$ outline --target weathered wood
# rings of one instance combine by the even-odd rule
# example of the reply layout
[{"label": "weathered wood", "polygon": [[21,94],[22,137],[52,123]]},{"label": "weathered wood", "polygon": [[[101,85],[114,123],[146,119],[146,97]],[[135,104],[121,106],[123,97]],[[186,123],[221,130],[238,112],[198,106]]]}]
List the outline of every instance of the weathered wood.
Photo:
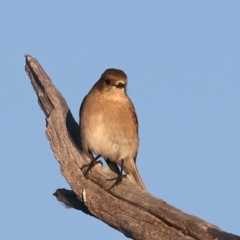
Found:
[{"label": "weathered wood", "polygon": [[211,240],[215,239],[228,240],[240,240],[240,237],[223,231],[217,227],[202,220],[194,216],[186,214],[163,201],[143,191],[125,179],[118,185],[112,188],[114,182],[109,180],[117,176],[108,169],[98,164],[89,172],[87,180],[83,174],[82,167],[91,161],[81,150],[81,146],[79,136],[78,124],[75,122],[66,102],[59,91],[55,87],[52,82],[36,59],[26,54],[26,64],[25,69],[30,79],[38,98],[38,102],[46,117],[47,128],[46,135],[49,141],[56,160],[60,163],[62,174],[70,185],[73,191],[62,189],[58,189],[54,194],[59,201],[63,202],[66,206],[74,208],[102,220],[110,226],[122,232],[128,237],[135,239],[192,239]]}]

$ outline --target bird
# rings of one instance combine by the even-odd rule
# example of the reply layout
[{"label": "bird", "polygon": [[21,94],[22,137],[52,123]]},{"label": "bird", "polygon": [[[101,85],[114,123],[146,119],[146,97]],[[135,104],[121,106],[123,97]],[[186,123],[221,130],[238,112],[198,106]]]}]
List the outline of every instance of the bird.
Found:
[{"label": "bird", "polygon": [[105,159],[109,167],[113,172],[117,173],[120,178],[122,177],[122,170],[124,170],[127,179],[134,184],[139,186],[142,190],[147,191],[147,190],[141,178],[136,165],[136,160],[139,146],[138,121],[134,106],[127,94],[127,76],[122,70],[111,68],[104,71],[98,81],[93,86],[82,102],[79,112],[79,128],[82,148],[85,153],[89,155],[96,154],[97,158],[101,156]]}]

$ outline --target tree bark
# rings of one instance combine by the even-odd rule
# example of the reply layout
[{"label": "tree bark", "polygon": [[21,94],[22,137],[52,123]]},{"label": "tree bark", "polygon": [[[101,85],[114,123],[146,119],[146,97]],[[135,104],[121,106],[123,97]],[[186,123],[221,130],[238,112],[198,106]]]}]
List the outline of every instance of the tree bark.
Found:
[{"label": "tree bark", "polygon": [[120,231],[127,237],[135,239],[165,239],[178,240],[191,239],[208,240],[219,239],[240,240],[240,237],[223,231],[217,227],[194,216],[186,214],[170,205],[164,201],[155,197],[132,184],[124,178],[119,185],[113,187],[114,181],[109,180],[116,177],[116,174],[99,164],[95,165],[88,175],[88,179],[85,179],[83,166],[89,164],[91,160],[82,152],[78,126],[71,113],[65,100],[56,88],[37,60],[26,54],[26,64],[25,69],[30,79],[38,98],[38,102],[46,117],[46,135],[49,141],[56,160],[60,163],[61,172],[73,190],[58,189],[54,194],[59,201],[63,202],[66,206],[74,208],[101,220],[110,226]]}]

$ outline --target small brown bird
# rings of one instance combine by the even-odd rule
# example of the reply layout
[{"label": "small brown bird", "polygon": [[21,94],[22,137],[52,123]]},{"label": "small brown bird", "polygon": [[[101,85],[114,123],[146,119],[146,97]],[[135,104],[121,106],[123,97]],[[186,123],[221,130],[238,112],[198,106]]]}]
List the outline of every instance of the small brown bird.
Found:
[{"label": "small brown bird", "polygon": [[117,165],[118,165],[124,170],[129,181],[140,186],[144,191],[146,189],[137,169],[136,160],[139,145],[138,128],[138,122],[135,110],[133,104],[128,96],[126,92],[127,80],[127,76],[123,71],[116,69],[107,69],[85,97],[80,108],[80,133],[83,149],[87,154],[94,153],[103,157],[109,165],[110,169],[118,174],[121,174]]}]

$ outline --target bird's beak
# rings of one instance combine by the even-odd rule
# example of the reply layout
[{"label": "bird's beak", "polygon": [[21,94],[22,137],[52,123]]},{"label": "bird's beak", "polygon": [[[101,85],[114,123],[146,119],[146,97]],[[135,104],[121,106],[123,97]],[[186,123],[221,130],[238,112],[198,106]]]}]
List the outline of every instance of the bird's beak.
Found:
[{"label": "bird's beak", "polygon": [[119,88],[124,88],[126,84],[124,83],[126,82],[121,81],[117,81],[116,83],[116,87]]}]

